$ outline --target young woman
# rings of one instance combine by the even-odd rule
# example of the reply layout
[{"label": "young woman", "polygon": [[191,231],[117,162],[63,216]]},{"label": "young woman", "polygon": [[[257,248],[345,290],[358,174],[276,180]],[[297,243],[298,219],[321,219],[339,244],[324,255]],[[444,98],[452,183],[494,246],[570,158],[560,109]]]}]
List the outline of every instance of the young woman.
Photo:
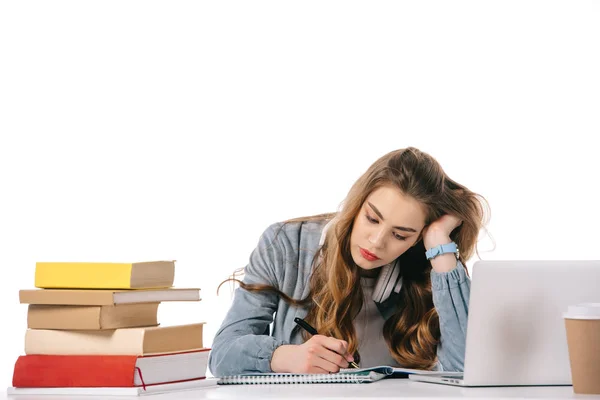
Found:
[{"label": "young woman", "polygon": [[[354,360],[362,367],[389,365],[411,368],[463,371],[470,282],[464,264],[473,254],[480,230],[486,224],[485,199],[449,178],[434,158],[415,148],[405,148],[386,154],[374,163],[352,186],[339,212],[275,223],[264,232],[251,256],[231,307],[214,339],[208,365],[214,376],[222,376],[256,372],[330,373],[346,367]],[[295,317],[302,318],[317,330],[318,334],[311,335],[296,324]]]}]

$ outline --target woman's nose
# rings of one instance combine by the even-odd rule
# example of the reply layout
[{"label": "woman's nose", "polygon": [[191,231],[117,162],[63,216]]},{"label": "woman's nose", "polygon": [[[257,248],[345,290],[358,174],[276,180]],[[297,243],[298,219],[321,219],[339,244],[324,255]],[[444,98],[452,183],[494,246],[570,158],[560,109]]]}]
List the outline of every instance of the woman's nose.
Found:
[{"label": "woman's nose", "polygon": [[376,230],[369,235],[369,241],[373,246],[378,248],[382,246],[383,240],[384,235],[382,230]]}]

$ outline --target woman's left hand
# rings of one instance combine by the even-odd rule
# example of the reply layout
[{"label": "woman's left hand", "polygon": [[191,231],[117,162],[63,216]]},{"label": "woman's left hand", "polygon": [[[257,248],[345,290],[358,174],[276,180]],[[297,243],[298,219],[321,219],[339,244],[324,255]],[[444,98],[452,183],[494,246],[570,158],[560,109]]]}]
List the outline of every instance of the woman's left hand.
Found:
[{"label": "woman's left hand", "polygon": [[455,216],[448,214],[446,214],[441,217],[424,228],[423,233],[423,240],[425,248],[429,249],[433,247],[451,242],[450,235],[456,228],[462,224],[462,220]]}]

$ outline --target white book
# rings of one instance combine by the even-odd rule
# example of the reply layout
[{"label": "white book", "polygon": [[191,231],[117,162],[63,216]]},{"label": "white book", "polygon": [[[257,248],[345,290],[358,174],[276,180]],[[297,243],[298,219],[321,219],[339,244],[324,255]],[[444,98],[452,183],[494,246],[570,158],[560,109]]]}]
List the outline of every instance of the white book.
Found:
[{"label": "white book", "polygon": [[145,386],[145,388],[141,387],[64,387],[42,388],[21,388],[9,387],[7,390],[7,395],[47,395],[66,396],[70,395],[79,396],[140,396],[167,393],[178,391],[205,388],[217,387],[217,379],[212,378],[165,384]]}]

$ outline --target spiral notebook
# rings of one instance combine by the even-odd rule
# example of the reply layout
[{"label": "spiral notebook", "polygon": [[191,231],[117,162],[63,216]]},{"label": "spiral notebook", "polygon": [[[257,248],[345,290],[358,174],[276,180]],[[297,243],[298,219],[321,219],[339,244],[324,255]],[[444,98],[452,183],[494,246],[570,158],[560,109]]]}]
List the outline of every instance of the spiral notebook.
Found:
[{"label": "spiral notebook", "polygon": [[334,374],[310,374],[288,373],[253,373],[223,377],[218,380],[218,385],[229,385],[278,384],[299,384],[322,383],[371,383],[386,378],[407,378],[409,374],[437,375],[446,374],[444,375],[453,374],[453,372],[443,371],[431,371],[401,368],[397,368],[389,366],[379,366],[375,367],[358,369],[343,369],[339,372]]}]

